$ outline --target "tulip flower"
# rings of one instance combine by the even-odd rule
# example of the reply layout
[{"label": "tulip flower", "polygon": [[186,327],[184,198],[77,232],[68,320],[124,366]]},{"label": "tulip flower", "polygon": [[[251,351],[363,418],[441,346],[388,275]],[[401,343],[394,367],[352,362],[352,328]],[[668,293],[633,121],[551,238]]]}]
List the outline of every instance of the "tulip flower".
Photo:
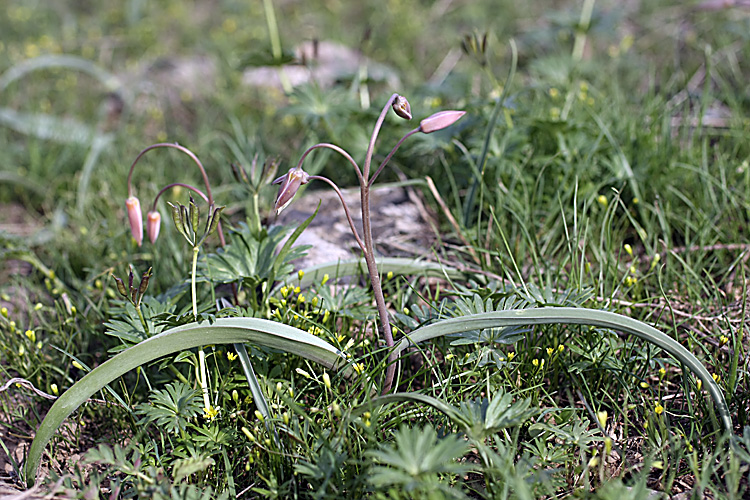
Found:
[{"label": "tulip flower", "polygon": [[454,123],[462,117],[466,113],[463,111],[458,111],[450,110],[448,111],[442,111],[434,114],[422,120],[419,127],[420,131],[427,134],[446,128]]},{"label": "tulip flower", "polygon": [[143,239],[143,222],[142,213],[139,200],[134,196],[130,196],[126,201],[127,212],[132,235],[140,247]]},{"label": "tulip flower", "polygon": [[309,181],[310,176],[300,168],[291,168],[288,173],[274,180],[273,184],[281,184],[279,192],[276,199],[275,208],[277,215],[281,213],[281,211],[289,205],[299,189],[300,185],[305,184]]},{"label": "tulip flower", "polygon": [[158,211],[149,211],[147,215],[147,221],[146,228],[148,237],[152,244],[155,243],[160,231],[161,216]]}]

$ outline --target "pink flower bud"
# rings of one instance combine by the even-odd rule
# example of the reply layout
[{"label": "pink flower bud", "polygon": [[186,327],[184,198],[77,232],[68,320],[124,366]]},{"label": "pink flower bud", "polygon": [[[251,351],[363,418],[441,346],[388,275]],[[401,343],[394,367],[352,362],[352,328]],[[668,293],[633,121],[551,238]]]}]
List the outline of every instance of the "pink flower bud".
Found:
[{"label": "pink flower bud", "polygon": [[140,247],[143,239],[143,222],[142,213],[139,200],[134,196],[130,196],[126,201],[127,212],[132,235]]},{"label": "pink flower bud", "polygon": [[420,123],[420,130],[424,133],[428,134],[445,128],[451,125],[461,118],[466,113],[463,111],[457,111],[452,110],[448,111],[442,111],[434,114],[424,119]]},{"label": "pink flower bud", "polygon": [[149,211],[147,215],[147,221],[146,228],[148,237],[153,245],[158,237],[160,230],[161,216],[158,211]]},{"label": "pink flower bud", "polygon": [[275,208],[277,215],[285,208],[289,205],[299,189],[300,185],[305,184],[309,181],[309,175],[300,168],[292,168],[287,174],[276,179],[272,184],[282,184],[276,199]]},{"label": "pink flower bud", "polygon": [[406,98],[399,95],[394,100],[392,104],[392,109],[398,116],[407,120],[410,120],[412,117],[410,106]]}]

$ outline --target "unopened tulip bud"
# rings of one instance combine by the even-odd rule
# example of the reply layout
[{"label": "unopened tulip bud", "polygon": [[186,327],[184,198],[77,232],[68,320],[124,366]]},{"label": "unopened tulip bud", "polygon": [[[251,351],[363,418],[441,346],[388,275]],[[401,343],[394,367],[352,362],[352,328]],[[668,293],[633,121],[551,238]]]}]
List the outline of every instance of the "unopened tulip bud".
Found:
[{"label": "unopened tulip bud", "polygon": [[442,111],[434,114],[424,119],[420,123],[420,131],[427,134],[446,128],[454,123],[462,117],[466,113],[463,111],[452,111]]},{"label": "unopened tulip bud", "polygon": [[139,199],[131,195],[126,201],[127,212],[132,235],[140,247],[143,239],[143,220]]},{"label": "unopened tulip bud", "polygon": [[155,243],[160,231],[161,217],[160,213],[157,211],[149,211],[147,215],[147,221],[146,228],[148,237],[152,244]]},{"label": "unopened tulip bud", "polygon": [[299,189],[300,185],[305,184],[309,181],[309,175],[300,168],[292,168],[287,174],[276,179],[272,184],[282,184],[276,199],[275,208],[277,215],[290,204]]},{"label": "unopened tulip bud", "polygon": [[399,95],[393,100],[392,107],[394,111],[398,116],[407,120],[410,120],[412,117],[411,111],[409,103],[405,97]]}]

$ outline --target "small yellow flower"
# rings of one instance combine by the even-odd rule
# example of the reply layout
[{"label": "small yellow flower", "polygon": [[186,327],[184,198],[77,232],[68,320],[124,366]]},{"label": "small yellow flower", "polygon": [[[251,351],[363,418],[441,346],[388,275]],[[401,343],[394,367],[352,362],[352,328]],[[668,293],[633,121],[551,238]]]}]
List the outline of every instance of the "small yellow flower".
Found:
[{"label": "small yellow flower", "polygon": [[331,382],[330,377],[327,372],[324,372],[322,376],[323,381],[326,388],[330,390],[331,388]]},{"label": "small yellow flower", "polygon": [[700,391],[702,387],[702,380],[700,379],[699,378],[696,382],[696,386],[698,391]]},{"label": "small yellow flower", "polygon": [[712,373],[712,378],[718,383],[721,379],[720,375],[719,375],[715,373],[713,375]]},{"label": "small yellow flower", "polygon": [[299,294],[301,292],[301,288],[298,286],[294,288],[294,292],[295,294]]},{"label": "small yellow flower", "polygon": [[507,356],[509,361],[510,361],[515,358],[515,353],[512,351],[507,354]]},{"label": "small yellow flower", "polygon": [[550,88],[548,92],[550,97],[554,98],[552,99],[559,97],[559,91],[558,89],[553,87],[554,88]]},{"label": "small yellow flower", "polygon": [[548,356],[552,356],[552,355],[555,351],[555,349],[551,347],[547,347],[546,350]]},{"label": "small yellow flower", "polygon": [[365,367],[363,363],[354,363],[352,366],[352,367],[357,374],[362,374],[364,371]]},{"label": "small yellow flower", "polygon": [[296,368],[295,372],[302,376],[309,379],[311,376],[309,373],[301,368]]},{"label": "small yellow flower", "polygon": [[306,299],[307,298],[303,295],[299,295],[297,299],[297,302],[300,303],[304,303]]},{"label": "small yellow flower", "polygon": [[645,382],[640,382],[640,386],[642,389],[646,389],[650,386],[649,385],[648,383],[644,381]]},{"label": "small yellow flower", "polygon": [[311,304],[313,307],[317,307],[319,300],[320,299],[316,296],[311,299]]},{"label": "small yellow flower", "polygon": [[406,315],[410,315],[410,311],[409,308],[405,307],[403,309],[403,313]]},{"label": "small yellow flower", "polygon": [[604,195],[599,195],[596,200],[601,206],[606,208],[608,205],[608,200],[606,196]]},{"label": "small yellow flower", "polygon": [[321,285],[325,285],[329,279],[329,274],[325,273],[323,277],[321,283]]},{"label": "small yellow flower", "polygon": [[74,360],[72,363],[72,366],[82,371],[83,367],[78,361]]},{"label": "small yellow flower", "polygon": [[228,351],[227,354],[227,358],[230,362],[235,360],[238,356],[237,354],[230,351]]},{"label": "small yellow flower", "polygon": [[643,426],[644,430],[648,429],[648,421],[645,421],[643,424]]},{"label": "small yellow flower", "polygon": [[390,280],[392,279],[394,275],[392,271],[388,271],[388,272],[385,279]]},{"label": "small yellow flower", "polygon": [[662,403],[657,403],[654,410],[657,415],[661,415],[664,411],[664,407],[660,404]]},{"label": "small yellow flower", "polygon": [[658,370],[659,378],[663,380],[666,375],[666,369],[662,367]]},{"label": "small yellow flower", "polygon": [[285,298],[289,293],[289,289],[285,286],[282,286],[280,290],[281,295]]},{"label": "small yellow flower", "polygon": [[282,415],[282,419],[285,425],[288,425],[290,420],[290,418],[288,412],[284,412]]},{"label": "small yellow flower", "polygon": [[214,420],[218,415],[219,413],[219,409],[215,407],[211,406],[204,408],[204,418],[210,421]]},{"label": "small yellow flower", "polygon": [[59,390],[57,384],[53,383],[50,386],[50,390],[51,390],[53,395],[57,396],[59,394]]},{"label": "small yellow flower", "polygon": [[8,318],[9,312],[8,314],[8,310],[6,307],[2,307],[1,309],[0,307],[0,313],[3,317]]},{"label": "small yellow flower", "polygon": [[41,310],[43,308],[43,304],[41,303],[36,303],[34,307],[34,310],[37,311]]},{"label": "small yellow flower", "polygon": [[333,412],[336,417],[341,417],[342,415],[341,409],[337,402],[333,402],[332,404],[332,408]]},{"label": "small yellow flower", "polygon": [[627,244],[624,244],[623,248],[628,255],[632,257],[633,255],[633,250],[631,246],[632,245],[625,243]]},{"label": "small yellow flower", "polygon": [[254,414],[256,417],[261,423],[264,422],[265,418],[262,413],[258,410],[255,410]]},{"label": "small yellow flower", "polygon": [[299,270],[298,273],[298,279],[301,280],[304,276],[305,272],[303,270]]},{"label": "small yellow flower", "polygon": [[235,403],[238,403],[239,399],[239,394],[237,390],[235,389],[233,389],[231,394],[232,398]]},{"label": "small yellow flower", "polygon": [[396,326],[392,327],[392,334],[395,335],[399,332],[399,330]]},{"label": "small yellow flower", "polygon": [[725,345],[729,343],[729,339],[727,336],[723,335],[721,335],[719,339],[719,347],[723,347]]},{"label": "small yellow flower", "polygon": [[25,352],[25,347],[22,345],[21,345],[18,350],[18,356],[20,357],[24,356]]},{"label": "small yellow flower", "polygon": [[557,351],[561,353],[563,352],[565,348],[564,345],[560,344],[557,349],[559,350]]},{"label": "small yellow flower", "polygon": [[324,313],[322,320],[323,323],[327,322],[330,317],[330,312],[329,310],[325,310]]},{"label": "small yellow flower", "polygon": [[33,343],[36,341],[36,338],[34,330],[28,329],[30,330],[26,330],[25,334],[28,339]]}]

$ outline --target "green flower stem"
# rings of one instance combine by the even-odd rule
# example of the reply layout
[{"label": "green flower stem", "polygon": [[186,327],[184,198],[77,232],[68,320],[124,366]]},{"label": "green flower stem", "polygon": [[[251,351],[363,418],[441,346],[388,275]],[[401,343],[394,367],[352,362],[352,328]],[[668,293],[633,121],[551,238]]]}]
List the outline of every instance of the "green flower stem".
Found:
[{"label": "green flower stem", "polygon": [[[207,410],[211,408],[207,381],[207,371],[205,359],[205,351],[201,348],[198,352],[199,365],[197,374],[197,378],[202,392],[205,408]],[[196,286],[197,263],[200,245],[193,246],[192,266],[191,279],[191,289],[193,313],[195,321],[198,321],[197,297]]]},{"label": "green flower stem", "polygon": [[197,265],[198,255],[200,247],[195,245],[193,248],[192,263],[191,282],[191,286],[192,306],[194,318],[197,322],[198,318],[197,297],[196,287],[196,283]]},{"label": "green flower stem", "polygon": [[141,308],[140,303],[136,303],[136,310],[139,317],[141,323],[147,336],[148,336],[149,330],[148,325],[142,312]]}]

